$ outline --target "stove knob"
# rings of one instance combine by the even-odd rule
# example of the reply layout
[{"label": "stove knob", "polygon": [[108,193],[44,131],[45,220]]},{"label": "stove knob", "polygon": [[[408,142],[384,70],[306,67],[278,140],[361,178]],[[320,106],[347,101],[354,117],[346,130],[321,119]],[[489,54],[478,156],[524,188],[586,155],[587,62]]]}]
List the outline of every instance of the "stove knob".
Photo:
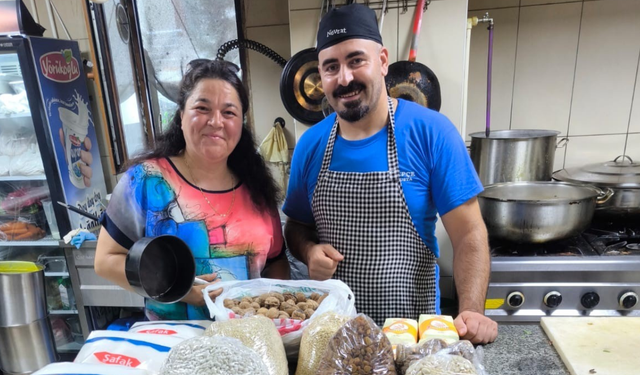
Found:
[{"label": "stove knob", "polygon": [[591,309],[595,307],[599,304],[600,299],[598,294],[594,292],[588,292],[583,295],[581,299],[581,304],[587,309]]},{"label": "stove knob", "polygon": [[555,308],[559,306],[562,301],[562,296],[560,292],[556,291],[551,291],[545,295],[543,301],[546,306],[550,308]]},{"label": "stove knob", "polygon": [[619,305],[624,309],[630,309],[634,307],[638,302],[638,295],[634,292],[625,292],[620,296],[619,301]]},{"label": "stove knob", "polygon": [[511,292],[507,297],[507,302],[510,307],[514,308],[518,308],[522,306],[525,300],[525,299],[524,295],[520,292],[518,291],[514,291],[516,292]]}]

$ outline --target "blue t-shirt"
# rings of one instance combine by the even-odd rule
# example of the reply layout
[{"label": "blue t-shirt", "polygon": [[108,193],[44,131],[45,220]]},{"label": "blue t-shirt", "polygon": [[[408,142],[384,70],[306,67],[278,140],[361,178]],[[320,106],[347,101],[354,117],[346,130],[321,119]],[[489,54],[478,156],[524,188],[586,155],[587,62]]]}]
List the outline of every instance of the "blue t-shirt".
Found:
[{"label": "blue t-shirt", "polygon": [[[483,190],[464,143],[455,126],[443,115],[414,103],[399,99],[395,115],[395,130],[401,182],[411,218],[419,235],[435,256],[440,256],[435,236],[436,214],[444,215],[474,197]],[[334,113],[305,132],[296,145],[293,156],[288,189],[283,211],[288,217],[304,223],[313,224],[314,220],[311,203],[322,161],[332,127],[336,118]],[[381,131],[363,140],[349,141],[337,135],[329,170],[362,173],[388,170],[387,149],[388,128],[384,127]]]}]

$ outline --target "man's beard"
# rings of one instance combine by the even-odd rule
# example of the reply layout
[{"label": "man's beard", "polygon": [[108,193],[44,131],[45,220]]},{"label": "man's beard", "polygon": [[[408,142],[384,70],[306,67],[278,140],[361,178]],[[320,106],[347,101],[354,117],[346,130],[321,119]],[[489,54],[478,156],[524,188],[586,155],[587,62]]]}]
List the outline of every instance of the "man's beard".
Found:
[{"label": "man's beard", "polygon": [[[362,99],[350,101],[344,103],[345,109],[336,111],[341,118],[348,122],[357,122],[366,116],[370,111],[370,105],[362,105]],[[339,96],[342,95],[357,91],[363,92],[367,86],[357,81],[351,81],[348,86],[339,86],[333,93],[333,97],[339,100]]]}]

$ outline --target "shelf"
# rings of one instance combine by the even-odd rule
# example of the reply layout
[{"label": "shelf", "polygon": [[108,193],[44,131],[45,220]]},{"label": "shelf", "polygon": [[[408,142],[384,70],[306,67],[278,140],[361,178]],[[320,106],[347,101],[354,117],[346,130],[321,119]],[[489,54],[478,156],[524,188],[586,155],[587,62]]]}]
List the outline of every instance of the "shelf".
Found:
[{"label": "shelf", "polygon": [[69,273],[67,272],[49,272],[45,271],[44,275],[46,276],[44,277],[69,277]]},{"label": "shelf", "polygon": [[45,181],[47,176],[43,175],[36,175],[34,176],[0,176],[0,182],[17,181]]},{"label": "shelf", "polygon": [[49,313],[51,315],[76,315],[78,314],[78,310],[50,310]]},{"label": "shelf", "polygon": [[57,349],[58,352],[77,352],[81,349],[83,345],[74,341],[63,345],[58,346]]},{"label": "shelf", "polygon": [[55,239],[50,235],[36,241],[0,241],[0,248],[5,247],[60,247],[60,240]]}]

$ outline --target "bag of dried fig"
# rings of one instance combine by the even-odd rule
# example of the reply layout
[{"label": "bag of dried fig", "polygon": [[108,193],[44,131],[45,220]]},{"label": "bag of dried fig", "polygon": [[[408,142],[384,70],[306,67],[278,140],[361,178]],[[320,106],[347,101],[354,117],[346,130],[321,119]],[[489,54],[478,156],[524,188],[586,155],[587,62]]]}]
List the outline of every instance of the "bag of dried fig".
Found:
[{"label": "bag of dried fig", "polygon": [[365,315],[361,314],[345,323],[332,337],[322,359],[317,374],[322,375],[345,375],[349,374],[370,375],[380,375],[384,374],[397,375],[396,371],[391,343],[386,336],[373,320]]}]

